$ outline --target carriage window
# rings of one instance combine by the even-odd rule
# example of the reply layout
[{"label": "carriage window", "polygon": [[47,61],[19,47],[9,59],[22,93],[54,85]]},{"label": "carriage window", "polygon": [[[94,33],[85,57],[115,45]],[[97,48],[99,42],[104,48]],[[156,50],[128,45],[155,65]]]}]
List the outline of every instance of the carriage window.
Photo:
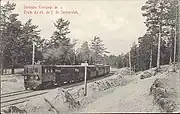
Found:
[{"label": "carriage window", "polygon": [[55,69],[50,67],[45,67],[47,68],[43,68],[43,72],[46,73],[56,72],[55,71]]},{"label": "carriage window", "polygon": [[52,69],[48,68],[48,72],[51,72],[51,70]]},{"label": "carriage window", "polygon": [[27,71],[28,73],[32,73],[33,72],[32,68],[28,68]]},{"label": "carriage window", "polygon": [[38,72],[38,68],[35,68],[35,72]]},{"label": "carriage window", "polygon": [[51,70],[52,69],[48,68],[48,72],[51,72]]},{"label": "carriage window", "polygon": [[45,68],[45,73],[47,73],[51,72],[51,69],[49,68]]},{"label": "carriage window", "polygon": [[45,72],[43,66],[42,69],[42,73],[44,73]]},{"label": "carriage window", "polygon": [[25,73],[29,72],[27,70],[29,69],[25,68],[24,70],[24,74]]},{"label": "carriage window", "polygon": [[75,69],[75,72],[79,72],[79,69]]}]

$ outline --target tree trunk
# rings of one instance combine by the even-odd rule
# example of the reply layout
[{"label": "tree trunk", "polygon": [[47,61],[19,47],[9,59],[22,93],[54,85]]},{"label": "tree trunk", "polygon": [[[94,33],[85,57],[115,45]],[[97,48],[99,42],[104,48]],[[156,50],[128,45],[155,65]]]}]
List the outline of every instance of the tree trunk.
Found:
[{"label": "tree trunk", "polygon": [[179,23],[180,19],[180,2],[178,0],[178,40],[177,38],[178,42],[177,48],[178,50],[178,54],[179,58],[178,59],[179,63],[178,67],[180,70],[180,21]]},{"label": "tree trunk", "polygon": [[[158,49],[157,62],[157,71],[159,71],[160,67],[160,55],[161,49],[160,51],[161,41],[161,34],[162,24],[161,26],[162,22],[162,14],[161,15],[160,13],[160,17],[159,28],[159,32],[158,45]],[[161,13],[162,13],[163,9],[163,7],[161,7]]]},{"label": "tree trunk", "polygon": [[158,49],[157,62],[157,71],[159,71],[160,67],[160,52],[161,38],[161,22],[159,25],[159,32],[158,45]]},{"label": "tree trunk", "polygon": [[1,67],[0,72],[1,70],[1,75],[3,75],[3,56],[2,54],[1,61]]},{"label": "tree trunk", "polygon": [[130,76],[131,74],[131,53],[129,51],[129,62],[130,72]]},{"label": "tree trunk", "polygon": [[170,53],[169,63],[171,66],[172,62],[172,58]]},{"label": "tree trunk", "polygon": [[[170,62],[169,60],[170,64],[169,62],[170,66],[173,62],[172,59],[173,61],[172,56],[173,58],[173,48],[174,50],[173,43],[173,39],[170,43],[170,48],[169,46],[170,50],[169,48],[170,52]],[[172,33],[174,31],[174,27],[172,25],[171,30],[171,37],[173,37]],[[174,37],[176,37],[176,33],[175,31],[175,36]],[[176,27],[175,28],[176,30]]]},{"label": "tree trunk", "polygon": [[[0,74],[3,75],[3,56],[4,58],[3,53],[3,48],[2,44],[3,46],[2,41],[3,40],[2,37],[1,37],[0,41],[1,40],[0,44],[1,42],[0,46],[1,45],[0,49],[1,48],[0,52],[1,51],[0,53],[2,53],[0,60]],[[2,25],[0,29],[2,30]],[[0,31],[1,35],[2,36],[2,32],[1,33]],[[0,3],[1,5],[1,0]],[[1,6],[0,9],[1,11]]]},{"label": "tree trunk", "polygon": [[[173,64],[172,63],[172,53],[173,49],[172,45],[173,47],[173,42],[171,41],[168,47],[169,49],[169,65]],[[172,37],[173,26],[171,26],[171,33],[170,37]]]},{"label": "tree trunk", "polygon": [[93,64],[93,58],[91,56],[90,64]]},{"label": "tree trunk", "polygon": [[1,75],[3,75],[3,64],[1,62]]},{"label": "tree trunk", "polygon": [[13,56],[12,61],[12,67],[11,72],[12,70],[11,74],[14,74],[14,71],[15,61]]},{"label": "tree trunk", "polygon": [[74,65],[76,65],[76,54],[74,54]]},{"label": "tree trunk", "polygon": [[149,63],[150,67],[149,65],[150,70],[152,67],[152,49],[151,47],[150,58],[150,65]]}]

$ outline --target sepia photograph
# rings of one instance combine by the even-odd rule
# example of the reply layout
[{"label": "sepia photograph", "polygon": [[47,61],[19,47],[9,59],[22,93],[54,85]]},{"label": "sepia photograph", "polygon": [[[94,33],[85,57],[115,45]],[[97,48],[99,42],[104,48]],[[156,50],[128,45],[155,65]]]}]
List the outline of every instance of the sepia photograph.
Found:
[{"label": "sepia photograph", "polygon": [[0,0],[0,81],[1,85],[0,98],[1,114],[69,114],[73,113],[77,114],[82,113],[180,113],[180,0]]}]

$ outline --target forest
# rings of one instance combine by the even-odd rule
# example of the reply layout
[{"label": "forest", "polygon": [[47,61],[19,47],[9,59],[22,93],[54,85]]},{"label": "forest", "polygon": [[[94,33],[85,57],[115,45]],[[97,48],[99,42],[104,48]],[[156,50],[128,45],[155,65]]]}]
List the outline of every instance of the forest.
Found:
[{"label": "forest", "polygon": [[[142,16],[146,19],[144,23],[146,25],[147,29],[146,33],[138,38],[138,43],[134,43],[132,44],[130,52],[117,56],[111,55],[107,58],[112,61],[109,62],[110,65],[119,68],[129,66],[131,65],[131,68],[135,71],[140,71],[148,69],[154,67],[159,67],[160,65],[171,64],[175,62],[177,62],[178,56],[178,52],[180,47],[177,45],[179,41],[178,39],[179,33],[178,34],[179,28],[179,18],[178,20],[179,14],[179,10],[178,1],[176,0],[147,0],[143,6],[141,8],[142,12]],[[130,55],[130,65],[128,60]]]},{"label": "forest", "polygon": [[179,48],[177,44],[178,40],[179,20],[178,21],[179,11],[178,13],[179,8],[177,4],[178,0],[147,0],[143,6],[141,7],[142,15],[145,19],[144,25],[145,24],[147,28],[146,33],[138,38],[138,43],[133,43],[129,52],[120,54],[118,56],[109,54],[108,50],[103,43],[103,39],[98,36],[92,35],[92,39],[91,42],[85,41],[78,50],[75,48],[77,41],[67,36],[72,31],[69,29],[70,21],[63,18],[59,18],[53,23],[56,30],[52,34],[50,38],[44,38],[40,36],[41,28],[40,30],[39,26],[32,23],[32,18],[23,23],[18,18],[19,14],[12,12],[16,8],[16,4],[8,2],[5,5],[1,6],[0,27],[1,25],[0,44],[0,50],[1,72],[2,73],[2,69],[7,68],[11,68],[13,74],[15,68],[21,68],[25,65],[32,64],[32,47],[34,41],[35,43],[35,62],[41,61],[45,64],[51,65],[60,64],[68,64],[72,65],[79,64],[86,61],[90,64],[108,64],[112,67],[122,68],[123,67],[131,67],[135,71],[139,71],[148,69],[154,67],[158,67],[165,64],[171,64],[176,62],[178,58],[178,53]]}]

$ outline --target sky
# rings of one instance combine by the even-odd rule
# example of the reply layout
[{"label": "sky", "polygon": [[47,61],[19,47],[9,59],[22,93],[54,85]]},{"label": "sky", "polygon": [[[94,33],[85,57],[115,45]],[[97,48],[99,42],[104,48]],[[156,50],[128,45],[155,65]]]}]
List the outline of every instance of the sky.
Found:
[{"label": "sky", "polygon": [[[119,0],[107,1],[103,0],[93,1],[62,1],[55,0],[51,1],[46,0],[46,1],[31,0],[31,1],[15,0],[12,2],[16,3],[16,8],[14,12],[19,13],[19,18],[24,24],[28,19],[32,19],[32,23],[39,26],[40,31],[41,29],[40,35],[45,38],[50,38],[55,30],[53,23],[59,18],[63,17],[62,18],[71,22],[69,28],[71,32],[69,35],[72,39],[77,39],[78,41],[76,47],[77,49],[83,42],[88,41],[90,45],[90,42],[94,36],[99,36],[103,42],[108,51],[112,54],[117,55],[128,52],[133,42],[137,42],[138,37],[142,36],[146,33],[146,28],[144,22],[145,18],[142,15],[141,6],[144,5],[146,0]],[[43,14],[34,14],[35,11],[39,13],[43,11]],[[66,13],[62,14],[61,11],[65,12],[76,12],[74,13]],[[46,12],[53,12],[47,15]],[[29,14],[31,10],[32,14]]]}]

